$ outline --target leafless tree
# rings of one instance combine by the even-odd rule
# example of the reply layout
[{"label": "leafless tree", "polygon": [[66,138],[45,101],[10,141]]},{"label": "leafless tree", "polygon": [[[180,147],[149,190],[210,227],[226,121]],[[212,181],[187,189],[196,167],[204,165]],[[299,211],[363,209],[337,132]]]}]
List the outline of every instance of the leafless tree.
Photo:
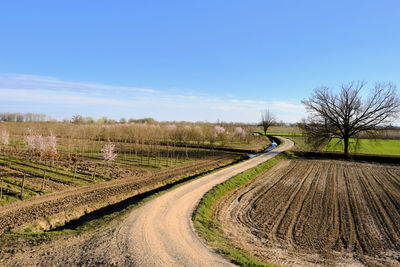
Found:
[{"label": "leafless tree", "polygon": [[264,135],[266,135],[268,129],[276,120],[275,115],[267,109],[267,110],[263,111],[265,112],[261,114],[261,124],[263,128],[264,132]]},{"label": "leafless tree", "polygon": [[377,83],[370,91],[368,98],[362,98],[362,89],[366,86],[366,82],[353,82],[341,86],[340,94],[334,94],[330,88],[324,86],[315,89],[311,97],[302,101],[305,106],[309,116],[303,125],[303,129],[306,133],[309,141],[316,143],[321,143],[334,138],[342,139],[344,143],[344,154],[348,157],[349,149],[349,140],[362,132],[371,132],[379,126],[383,126],[392,123],[395,119],[399,117],[400,105],[400,100],[395,85],[391,83]]}]

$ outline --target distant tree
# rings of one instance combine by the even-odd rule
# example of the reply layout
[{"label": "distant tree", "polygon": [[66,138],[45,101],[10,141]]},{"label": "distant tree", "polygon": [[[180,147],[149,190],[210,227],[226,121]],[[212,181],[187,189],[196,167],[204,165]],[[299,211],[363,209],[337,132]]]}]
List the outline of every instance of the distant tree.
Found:
[{"label": "distant tree", "polygon": [[118,122],[116,120],[112,119],[108,119],[107,122],[107,124],[115,124]]},{"label": "distant tree", "polygon": [[0,139],[0,144],[3,145],[3,149],[4,147],[9,145],[9,132],[8,132],[4,130],[1,132]]},{"label": "distant tree", "polygon": [[343,140],[344,144],[344,154],[348,157],[349,149],[349,141],[351,137],[354,137],[363,132],[373,132],[379,126],[383,126],[391,123],[399,116],[400,106],[400,100],[396,90],[396,86],[391,83],[377,83],[370,91],[369,97],[364,100],[361,96],[361,91],[365,86],[366,82],[352,82],[341,86],[340,94],[333,94],[331,88],[323,86],[315,89],[311,97],[302,101],[305,106],[309,116],[301,126],[307,135],[307,139],[310,143],[319,144],[326,142],[332,138],[338,138]]},{"label": "distant tree", "polygon": [[125,118],[121,118],[119,122],[122,124],[123,124],[127,123],[127,120]]},{"label": "distant tree", "polygon": [[264,132],[264,135],[266,135],[267,131],[270,126],[275,123],[276,119],[275,115],[267,109],[267,110],[263,111],[265,112],[261,114],[261,124],[263,128]]},{"label": "distant tree", "polygon": [[155,119],[151,118],[145,118],[141,119],[138,119],[134,121],[137,123],[143,123],[152,124],[156,124],[157,122]]},{"label": "distant tree", "polygon": [[105,116],[104,116],[101,118],[97,119],[96,123],[101,124],[105,124],[109,123],[109,119]]},{"label": "distant tree", "polygon": [[237,135],[242,139],[244,139],[246,136],[246,134],[243,128],[241,127],[236,127],[235,130],[235,134]]},{"label": "distant tree", "polygon": [[95,121],[92,117],[88,116],[84,118],[84,123],[89,124],[93,124]]},{"label": "distant tree", "polygon": [[71,122],[75,124],[80,124],[84,123],[84,118],[80,115],[75,115],[71,118]]}]

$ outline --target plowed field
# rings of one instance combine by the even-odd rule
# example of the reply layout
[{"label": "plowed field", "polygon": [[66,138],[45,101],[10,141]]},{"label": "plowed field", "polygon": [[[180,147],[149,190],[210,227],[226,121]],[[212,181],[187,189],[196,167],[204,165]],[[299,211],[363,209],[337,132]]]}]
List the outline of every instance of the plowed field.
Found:
[{"label": "plowed field", "polygon": [[400,166],[320,160],[305,160],[301,159],[283,162],[254,180],[251,184],[228,195],[216,206],[215,215],[221,223],[225,233],[232,238],[236,244],[249,251],[258,258],[277,265],[369,265],[400,266]]}]

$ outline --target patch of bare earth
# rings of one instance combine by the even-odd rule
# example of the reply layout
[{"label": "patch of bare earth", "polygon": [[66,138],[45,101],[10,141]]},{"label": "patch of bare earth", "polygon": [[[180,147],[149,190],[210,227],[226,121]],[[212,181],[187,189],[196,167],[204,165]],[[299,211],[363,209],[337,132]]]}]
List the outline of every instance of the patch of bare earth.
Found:
[{"label": "patch of bare earth", "polygon": [[360,163],[351,163],[342,161],[310,160],[299,159],[284,161],[254,180],[252,183],[229,194],[215,206],[214,216],[219,220],[226,235],[232,238],[233,242],[263,261],[282,266],[316,265],[341,266],[400,266],[400,166]]}]

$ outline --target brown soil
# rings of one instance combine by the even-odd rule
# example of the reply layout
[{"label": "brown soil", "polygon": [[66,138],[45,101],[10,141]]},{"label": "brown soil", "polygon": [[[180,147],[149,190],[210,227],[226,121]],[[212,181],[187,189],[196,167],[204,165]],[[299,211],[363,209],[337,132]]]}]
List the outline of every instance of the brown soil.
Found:
[{"label": "brown soil", "polygon": [[229,194],[217,205],[214,214],[221,223],[225,233],[238,245],[262,260],[278,265],[353,265],[400,266],[400,166],[335,161],[299,159],[282,162],[272,169],[255,179],[252,183]]},{"label": "brown soil", "polygon": [[150,172],[124,178],[117,179],[93,185],[72,188],[37,197],[26,201],[22,201],[2,206],[0,210],[0,234],[9,231],[29,222],[32,222],[39,219],[63,212],[70,209],[74,209],[80,206],[107,200],[109,198],[132,191],[139,193],[151,187],[160,186],[165,181],[169,179],[181,176],[198,174],[205,170],[212,169],[218,166],[230,163],[234,160],[236,156],[227,154],[228,155],[200,160],[165,169],[157,172]]}]

